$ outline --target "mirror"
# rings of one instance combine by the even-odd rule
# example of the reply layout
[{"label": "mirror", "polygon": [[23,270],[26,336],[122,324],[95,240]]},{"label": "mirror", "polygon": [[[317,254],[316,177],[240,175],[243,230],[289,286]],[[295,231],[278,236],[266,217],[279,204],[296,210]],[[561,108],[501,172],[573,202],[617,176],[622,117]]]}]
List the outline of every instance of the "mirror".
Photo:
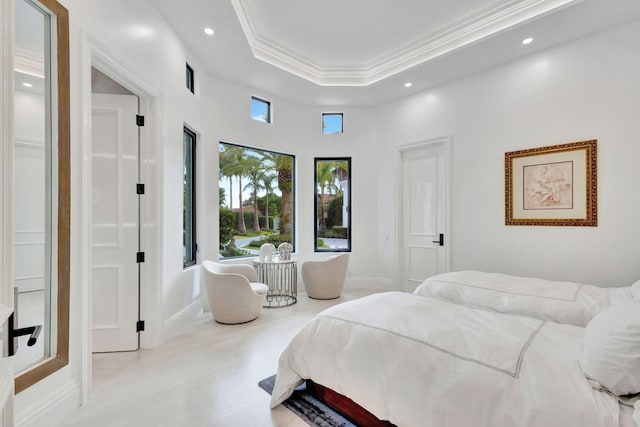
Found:
[{"label": "mirror", "polygon": [[315,158],[315,252],[351,252],[351,158]]},{"label": "mirror", "polygon": [[64,366],[68,363],[70,196],[69,121],[69,76],[68,11],[54,0],[15,0],[14,175],[13,203],[14,209],[14,252],[15,328],[25,328],[40,325],[41,329],[35,344],[28,345],[29,335],[17,337],[18,347],[14,360],[16,394]]}]

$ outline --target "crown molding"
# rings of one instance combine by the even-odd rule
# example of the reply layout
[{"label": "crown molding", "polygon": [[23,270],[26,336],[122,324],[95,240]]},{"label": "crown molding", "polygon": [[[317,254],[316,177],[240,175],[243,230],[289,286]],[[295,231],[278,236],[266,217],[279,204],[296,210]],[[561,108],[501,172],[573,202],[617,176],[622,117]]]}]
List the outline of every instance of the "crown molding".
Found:
[{"label": "crown molding", "polygon": [[14,66],[16,72],[31,75],[40,78],[44,78],[45,74],[44,59],[41,55],[37,55],[30,52],[19,48],[15,48]]},{"label": "crown molding", "polygon": [[576,4],[583,0],[501,0],[494,3],[489,7],[433,32],[384,56],[373,60],[367,64],[353,64],[349,65],[321,64],[306,56],[270,39],[267,35],[258,33],[255,26],[256,18],[251,14],[250,0],[231,0],[254,57],[321,86],[367,86],[423,63],[433,60],[441,56],[522,23],[552,12],[558,9]]}]

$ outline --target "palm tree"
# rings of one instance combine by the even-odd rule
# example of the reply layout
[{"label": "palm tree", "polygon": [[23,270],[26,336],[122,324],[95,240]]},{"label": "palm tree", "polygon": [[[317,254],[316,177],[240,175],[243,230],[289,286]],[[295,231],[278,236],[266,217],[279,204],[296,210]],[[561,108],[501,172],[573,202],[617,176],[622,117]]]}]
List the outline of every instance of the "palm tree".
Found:
[{"label": "palm tree", "polygon": [[348,161],[344,160],[339,160],[341,161],[337,161],[333,162],[334,167],[334,171],[333,172],[335,177],[340,181],[347,179],[348,175]]},{"label": "palm tree", "polygon": [[265,170],[260,175],[260,179],[262,184],[262,188],[266,190],[265,201],[265,222],[264,229],[268,231],[270,229],[269,218],[269,197],[273,192],[274,188],[273,186],[273,182],[277,176],[269,171]]},{"label": "palm tree", "polygon": [[233,197],[233,190],[232,180],[237,174],[237,168],[236,159],[242,155],[242,148],[223,144],[219,144],[219,175],[220,179],[227,178],[229,182],[229,209],[232,209]]},{"label": "palm tree", "polygon": [[219,207],[222,208],[223,208],[226,202],[226,196],[225,189],[221,187],[219,187]]},{"label": "palm tree", "polygon": [[245,187],[244,190],[252,189],[253,193],[253,204],[254,208],[253,231],[257,233],[261,230],[259,225],[257,196],[259,190],[263,188],[260,184],[261,180],[260,177],[264,170],[264,167],[262,159],[254,156],[249,156],[246,160],[246,174],[250,181]]},{"label": "palm tree", "polygon": [[320,231],[326,230],[325,207],[325,191],[328,185],[330,186],[334,178],[334,165],[328,161],[319,161],[316,165],[316,177],[318,185],[320,189],[320,215],[318,229]]},{"label": "palm tree", "polygon": [[280,234],[286,234],[291,235],[293,231],[292,204],[293,178],[293,160],[291,156],[275,153],[264,153],[264,161],[271,167],[275,168],[277,175],[278,188],[282,194],[281,201],[282,228],[280,230]]},{"label": "palm tree", "polygon": [[246,175],[247,171],[247,155],[243,152],[237,159],[237,168],[238,172],[236,176],[238,177],[239,189],[239,208],[238,231],[240,235],[246,235],[247,231],[244,217],[243,202],[243,196],[242,177]]},{"label": "palm tree", "polygon": [[[242,147],[229,146],[227,145],[225,149],[219,153],[220,161],[220,175],[230,178],[229,179],[231,189],[232,178],[237,176],[239,187],[239,214],[237,231],[242,235],[246,234],[246,227],[244,219],[244,215],[242,199],[243,198],[242,187],[242,177],[246,175],[247,171],[247,156],[245,151]],[[232,196],[230,193],[230,209],[232,206]]]},{"label": "palm tree", "polygon": [[278,176],[278,187],[282,194],[281,205],[282,223],[281,234],[292,235],[293,231],[292,204],[293,177],[293,164],[292,157],[287,155],[275,154],[275,166]]}]

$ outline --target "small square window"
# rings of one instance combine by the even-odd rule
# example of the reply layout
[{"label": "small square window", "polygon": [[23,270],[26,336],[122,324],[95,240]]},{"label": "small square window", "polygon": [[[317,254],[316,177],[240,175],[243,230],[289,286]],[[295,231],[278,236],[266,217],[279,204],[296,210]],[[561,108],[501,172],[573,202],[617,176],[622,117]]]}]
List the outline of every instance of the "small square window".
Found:
[{"label": "small square window", "polygon": [[256,97],[251,97],[251,118],[254,120],[266,123],[271,123],[271,107],[270,102]]},{"label": "small square window", "polygon": [[186,66],[186,86],[189,90],[190,92],[195,93],[194,72],[193,68],[187,63]]},{"label": "small square window", "polygon": [[343,113],[322,113],[322,130],[323,134],[343,133]]}]

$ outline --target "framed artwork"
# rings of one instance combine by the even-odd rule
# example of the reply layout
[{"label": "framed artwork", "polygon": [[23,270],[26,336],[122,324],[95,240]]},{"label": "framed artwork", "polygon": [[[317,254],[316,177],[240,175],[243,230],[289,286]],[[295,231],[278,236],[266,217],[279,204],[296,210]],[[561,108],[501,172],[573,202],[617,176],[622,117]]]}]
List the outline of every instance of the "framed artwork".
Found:
[{"label": "framed artwork", "polygon": [[505,225],[586,226],[597,226],[597,139],[510,152],[505,153]]}]

